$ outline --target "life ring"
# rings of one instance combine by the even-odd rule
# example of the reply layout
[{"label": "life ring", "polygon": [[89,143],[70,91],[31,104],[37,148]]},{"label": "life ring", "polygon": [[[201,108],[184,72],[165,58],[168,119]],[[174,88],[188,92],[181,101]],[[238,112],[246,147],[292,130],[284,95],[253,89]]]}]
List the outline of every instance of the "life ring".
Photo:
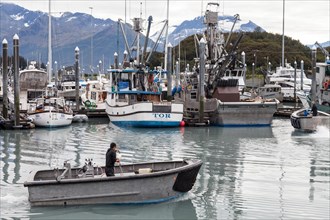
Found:
[{"label": "life ring", "polygon": [[324,89],[327,90],[328,88],[328,82],[325,82],[324,85]]},{"label": "life ring", "polygon": [[83,103],[88,107],[91,105],[91,101],[90,100],[87,100]]}]

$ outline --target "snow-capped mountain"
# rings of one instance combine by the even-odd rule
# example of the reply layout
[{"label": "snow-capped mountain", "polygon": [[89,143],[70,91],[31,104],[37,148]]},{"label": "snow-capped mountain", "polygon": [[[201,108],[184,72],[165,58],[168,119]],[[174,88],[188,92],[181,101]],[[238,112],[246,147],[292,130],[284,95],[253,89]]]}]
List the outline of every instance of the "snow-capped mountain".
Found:
[{"label": "snow-capped mountain", "polygon": [[[204,23],[204,16],[199,16],[192,20],[187,20],[183,22],[179,25],[169,27],[169,33],[168,38],[170,43],[175,46],[182,40],[190,36],[195,34],[199,34],[203,33],[206,29],[206,25]],[[252,32],[259,28],[259,31],[265,31],[264,29],[249,20],[238,20],[236,24],[233,29],[234,32]],[[219,16],[218,21],[218,25],[220,29],[223,33],[230,32],[235,21],[235,16]],[[156,41],[161,31],[157,31],[159,32],[154,33],[150,38],[155,41]],[[165,38],[161,38],[161,42],[162,44]]]},{"label": "snow-capped mountain", "polygon": [[[80,56],[81,64],[86,70],[89,65],[97,66],[101,60],[105,68],[113,63],[113,54],[117,52],[121,60],[125,47],[124,39],[116,21],[109,19],[100,19],[92,17],[88,14],[66,12],[57,17],[52,17],[52,33],[53,61],[57,61],[60,66],[74,65],[74,49],[78,46],[80,50]],[[20,55],[29,60],[36,60],[47,64],[48,24],[48,13],[37,11],[31,11],[14,4],[6,3],[0,3],[0,40],[7,38],[10,56],[12,52],[12,38],[16,33],[20,38]],[[174,46],[187,37],[195,34],[204,32],[206,26],[203,22],[204,16],[199,16],[194,19],[184,21],[179,25],[169,27],[169,42]],[[249,20],[238,20],[233,30],[235,31],[252,32],[256,30],[260,31],[264,31],[261,27]],[[219,16],[219,28],[224,32],[230,31],[235,20],[235,16]],[[135,38],[135,34],[132,28],[125,28],[128,44],[131,45]],[[151,40],[148,46],[152,47],[159,34],[159,30],[155,30],[151,29]],[[161,37],[158,47],[162,51],[164,47],[162,43],[165,37]],[[140,39],[141,45],[144,45],[144,39],[143,35]],[[93,40],[93,47],[91,44]]]}]

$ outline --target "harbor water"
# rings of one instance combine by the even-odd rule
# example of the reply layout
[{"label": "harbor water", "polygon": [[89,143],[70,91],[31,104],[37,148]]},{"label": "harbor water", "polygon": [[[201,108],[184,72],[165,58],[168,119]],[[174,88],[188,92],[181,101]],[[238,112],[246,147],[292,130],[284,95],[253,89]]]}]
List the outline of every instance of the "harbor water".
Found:
[{"label": "harbor water", "polygon": [[[75,123],[68,127],[56,129],[0,130],[1,170],[1,206],[0,219],[168,219],[314,219],[330,219],[330,136],[328,127],[320,127],[316,132],[310,133],[297,132],[292,127],[288,118],[274,118],[271,127],[236,128],[208,127],[188,127],[159,129],[118,128],[105,119],[92,119],[87,123]],[[46,207],[31,207],[28,200],[28,190],[23,185],[31,170],[61,168],[67,159],[73,167],[83,167],[86,158],[92,158],[95,164],[104,165],[106,151],[112,141],[119,145],[122,157],[121,162],[126,163],[193,158],[202,160],[203,164],[192,190],[178,198],[162,203],[138,205],[97,205]]]}]

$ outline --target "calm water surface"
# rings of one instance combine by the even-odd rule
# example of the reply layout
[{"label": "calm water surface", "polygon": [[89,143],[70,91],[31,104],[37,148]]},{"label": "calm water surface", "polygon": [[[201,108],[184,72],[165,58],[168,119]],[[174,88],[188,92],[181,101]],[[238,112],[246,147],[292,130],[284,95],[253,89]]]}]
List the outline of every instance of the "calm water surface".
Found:
[{"label": "calm water surface", "polygon": [[[328,128],[320,127],[318,131],[313,133],[301,133],[293,130],[289,119],[275,118],[271,127],[255,128],[226,128],[216,127],[156,129],[129,129],[115,127],[106,120],[93,120],[85,124],[74,124],[70,127],[58,129],[38,129],[22,131],[0,131],[1,169],[1,210],[0,215],[2,219],[168,219],[330,219],[330,136]],[[32,169],[62,168],[63,161],[70,160],[72,166],[82,167],[86,158],[92,158],[96,164],[103,165],[105,161],[105,152],[113,140],[119,145],[122,155],[122,163],[126,163],[161,160],[172,160],[186,158],[197,158],[204,162],[193,189],[180,198],[163,203],[144,205],[106,205],[59,207],[30,207],[27,188],[22,185]]]}]

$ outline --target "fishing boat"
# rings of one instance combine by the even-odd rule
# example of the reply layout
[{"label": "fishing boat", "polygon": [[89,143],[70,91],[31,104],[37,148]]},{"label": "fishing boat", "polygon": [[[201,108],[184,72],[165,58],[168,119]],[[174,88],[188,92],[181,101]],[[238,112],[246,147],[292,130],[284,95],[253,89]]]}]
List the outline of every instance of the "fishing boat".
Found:
[{"label": "fishing boat", "polygon": [[88,109],[96,110],[101,111],[105,111],[106,107],[106,100],[108,91],[109,81],[109,80],[104,77],[99,76],[97,80],[88,80],[86,83],[86,88],[84,92],[83,92],[81,96],[82,104]]},{"label": "fishing boat", "polygon": [[309,93],[311,89],[311,81],[310,79],[304,80],[307,81],[302,83],[304,84],[301,84],[300,78],[297,78],[295,83],[294,79],[290,78],[276,77],[275,78],[271,78],[269,82],[270,85],[277,85],[281,87],[281,90],[283,94],[283,100],[286,101],[294,101],[295,93],[297,94],[299,92]]},{"label": "fishing boat", "polygon": [[[166,101],[162,96],[162,91],[159,80],[155,80],[156,73],[150,70],[146,64],[149,58],[145,59],[145,52],[140,57],[139,40],[142,28],[142,19],[135,17],[133,26],[136,33],[136,51],[137,53],[136,60],[124,58],[123,63],[129,64],[120,68],[118,64],[118,58],[115,53],[115,61],[114,68],[108,70],[110,81],[110,87],[106,99],[106,111],[111,123],[121,126],[146,127],[179,127],[183,118],[183,103],[176,100],[171,100],[171,97],[166,97]],[[151,20],[149,20],[148,33],[151,24]],[[133,51],[127,51],[128,56],[129,54],[133,53]],[[147,44],[145,44],[144,51],[146,50]],[[126,36],[124,30],[122,35]],[[127,44],[125,48],[130,48]],[[134,61],[129,63],[127,60]]]},{"label": "fishing boat", "polygon": [[242,92],[240,96],[240,99],[243,100],[249,99],[253,99],[259,96],[260,97],[264,99],[276,99],[280,102],[283,102],[283,97],[282,88],[280,85],[266,84],[263,86],[259,87],[256,89],[251,89],[250,92]]},{"label": "fishing boat", "polygon": [[[195,39],[199,47],[200,54],[198,59],[199,65],[196,66],[194,72],[190,74],[186,85],[184,85],[185,91],[184,100],[185,108],[185,120],[194,122],[199,119],[199,123],[207,123],[218,126],[271,126],[273,115],[277,110],[279,102],[277,99],[269,99],[259,98],[244,100],[240,100],[240,89],[242,84],[239,80],[244,78],[246,70],[245,59],[245,53],[241,52],[241,59],[238,59],[237,47],[243,36],[242,32],[230,48],[230,42],[231,32],[226,42],[218,27],[218,3],[209,3],[205,15],[204,23],[207,25],[206,33],[199,41],[196,35]],[[234,25],[238,19],[237,15]],[[240,76],[238,77],[227,77],[229,76]]]},{"label": "fishing boat", "polygon": [[[328,55],[325,60],[325,62],[317,62],[316,65],[315,83],[316,87],[315,92],[315,101],[316,100],[315,104],[318,110],[328,113],[330,113],[330,59]],[[312,100],[312,94],[310,93],[298,93],[298,96],[301,101],[304,105],[305,108],[311,108],[312,104],[311,104],[314,100]]]},{"label": "fishing boat", "polygon": [[29,199],[32,206],[72,205],[95,204],[125,204],[154,203],[166,201],[177,197],[191,190],[195,182],[200,168],[203,163],[199,160],[183,160],[159,162],[138,163],[121,165],[115,164],[115,176],[107,177],[104,173],[104,167],[95,167],[89,158],[83,168],[71,168],[71,164],[65,161],[63,169],[38,170],[31,172],[28,180],[24,182],[24,186],[28,187]]},{"label": "fishing boat", "polygon": [[[115,78],[117,80],[111,85],[118,85],[112,87],[107,96],[107,101],[106,112],[111,122],[116,125],[121,126],[144,127],[178,127],[183,119],[183,104],[173,101],[162,100],[160,88],[154,83],[152,90],[144,90],[134,86],[140,84],[141,80],[143,81],[145,73],[127,69],[128,70],[110,70],[111,78]],[[135,78],[136,82],[133,82]]]},{"label": "fishing boat", "polygon": [[[45,92],[45,88],[47,87],[47,73],[45,70],[37,68],[36,66],[37,62],[33,61],[31,61],[27,68],[19,72],[19,86],[20,90],[19,94],[20,100],[19,107],[20,105],[20,112],[25,113],[27,112],[28,104],[31,101],[35,100],[35,99],[43,96]],[[14,108],[14,94],[13,87],[9,86],[8,90],[8,94],[9,104],[11,108]]]},{"label": "fishing boat", "polygon": [[317,111],[317,115],[313,115],[310,109],[302,108],[292,113],[290,118],[291,122],[291,124],[294,128],[298,130],[310,132],[318,130],[317,129],[317,127],[322,125],[325,126],[330,126],[330,114],[327,113],[322,111]]},{"label": "fishing boat", "polygon": [[[75,74],[73,73],[69,74],[62,75],[61,83],[60,83],[57,94],[59,97],[63,97],[67,99],[74,99],[76,94],[76,91],[75,86],[76,88]],[[80,96],[84,93],[86,88],[86,84],[87,84],[85,80],[80,79],[79,82],[79,96]]]}]

